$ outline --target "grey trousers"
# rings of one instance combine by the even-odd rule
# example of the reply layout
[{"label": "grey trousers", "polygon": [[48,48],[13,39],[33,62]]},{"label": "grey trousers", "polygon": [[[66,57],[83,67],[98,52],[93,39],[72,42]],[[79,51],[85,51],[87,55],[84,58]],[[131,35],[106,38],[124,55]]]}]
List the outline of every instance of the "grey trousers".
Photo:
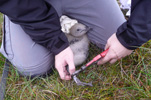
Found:
[{"label": "grey trousers", "polygon": [[[116,32],[117,28],[125,21],[124,17],[116,1],[117,0],[45,0],[48,2],[55,8],[59,16],[64,15],[66,15],[72,18],[76,19],[80,22],[88,26],[93,30],[89,31],[88,36],[92,43],[96,44],[98,47],[103,48],[105,45],[107,40],[112,34]],[[54,64],[54,55],[48,50],[44,47],[36,43],[24,32],[20,26],[20,25],[15,24],[9,20],[7,16],[5,16],[4,23],[4,28],[5,32],[3,32],[3,40],[0,51],[15,67],[21,74],[26,76],[35,75],[40,75],[44,74],[49,70],[51,69]]]}]

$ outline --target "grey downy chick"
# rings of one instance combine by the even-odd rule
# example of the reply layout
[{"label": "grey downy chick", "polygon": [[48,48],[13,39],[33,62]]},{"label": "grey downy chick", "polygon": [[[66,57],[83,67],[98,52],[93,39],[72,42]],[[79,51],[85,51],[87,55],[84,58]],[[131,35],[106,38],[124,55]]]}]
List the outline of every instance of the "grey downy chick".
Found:
[{"label": "grey downy chick", "polygon": [[67,36],[67,37],[71,48],[73,52],[74,56],[74,60],[75,66],[82,64],[87,58],[88,54],[89,46],[89,40],[86,33],[88,32],[90,28],[89,28],[84,25],[80,23],[77,23],[70,28],[70,33],[65,35]]}]

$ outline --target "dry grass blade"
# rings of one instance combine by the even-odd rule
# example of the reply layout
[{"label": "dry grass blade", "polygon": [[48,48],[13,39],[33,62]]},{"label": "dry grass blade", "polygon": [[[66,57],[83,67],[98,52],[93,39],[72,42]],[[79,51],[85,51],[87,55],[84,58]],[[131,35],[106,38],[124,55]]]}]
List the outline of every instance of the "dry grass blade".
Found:
[{"label": "dry grass blade", "polygon": [[42,90],[42,92],[48,94],[52,94],[58,97],[60,96],[56,93],[52,91],[48,90]]}]

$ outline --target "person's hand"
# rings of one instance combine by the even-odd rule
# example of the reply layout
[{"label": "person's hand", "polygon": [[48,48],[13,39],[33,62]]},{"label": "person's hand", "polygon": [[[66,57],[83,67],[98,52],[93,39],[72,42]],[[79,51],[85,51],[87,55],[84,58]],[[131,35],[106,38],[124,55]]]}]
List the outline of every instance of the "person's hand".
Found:
[{"label": "person's hand", "polygon": [[[55,67],[59,73],[61,79],[64,80],[70,80],[71,78],[71,74],[75,71],[75,67],[73,59],[73,53],[70,47],[68,47],[55,56]],[[67,64],[69,67],[69,74],[68,71],[66,69]]]},{"label": "person's hand", "polygon": [[103,64],[107,62],[110,62],[112,64],[116,62],[118,60],[126,56],[131,54],[133,50],[129,50],[122,45],[117,38],[115,32],[108,40],[106,46],[105,45],[105,50],[109,48],[108,52],[105,57],[101,59],[98,63],[98,65]]}]

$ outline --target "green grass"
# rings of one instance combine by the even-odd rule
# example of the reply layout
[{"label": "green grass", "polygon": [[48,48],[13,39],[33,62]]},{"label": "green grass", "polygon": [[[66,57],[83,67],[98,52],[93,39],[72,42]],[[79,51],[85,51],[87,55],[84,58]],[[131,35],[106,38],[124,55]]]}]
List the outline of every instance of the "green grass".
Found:
[{"label": "green grass", "polygon": [[[82,80],[86,82],[88,82],[92,81],[93,83],[93,87],[84,86],[86,87],[76,85],[73,80],[67,81],[63,81],[60,79],[58,74],[56,70],[54,70],[54,72],[51,76],[44,78],[35,78],[31,80],[28,80],[24,77],[19,76],[16,70],[12,67],[10,68],[9,75],[7,79],[7,85],[5,97],[5,100],[117,100],[125,100],[130,99],[135,100],[147,100],[151,99],[151,45],[151,41],[149,41],[146,43],[141,47],[137,49],[129,56],[119,61],[112,65],[108,63],[100,66],[95,65],[91,66],[83,72],[78,75],[78,77]],[[100,52],[94,45],[91,45],[90,54],[88,61],[91,59]],[[4,61],[5,59],[1,55],[0,60],[0,74],[2,73]]]},{"label": "green grass", "polygon": [[86,70],[78,75],[78,77],[86,82],[88,82],[92,81],[94,86],[92,87],[88,87],[78,86],[72,81],[74,80],[68,81],[63,81],[60,79],[58,74],[56,70],[55,69],[54,74],[49,77],[45,78],[36,78],[31,80],[27,80],[27,79],[18,75],[15,70],[11,67],[8,79],[6,94],[5,97],[6,95],[7,100],[49,100],[47,99],[56,100],[89,100],[110,99],[134,99],[138,100],[140,99],[151,98],[151,70],[150,66],[151,62],[151,50],[146,50],[146,46],[150,46],[150,40],[149,42],[145,44],[145,47],[140,48],[142,49],[137,49],[133,54],[119,61],[112,65],[108,64],[105,64],[101,66],[98,66],[94,65],[90,67]]},{"label": "green grass", "polygon": [[[0,78],[2,73],[2,72],[5,59],[0,52]],[[2,26],[3,16],[0,12],[0,43],[1,45],[2,37]]]}]

